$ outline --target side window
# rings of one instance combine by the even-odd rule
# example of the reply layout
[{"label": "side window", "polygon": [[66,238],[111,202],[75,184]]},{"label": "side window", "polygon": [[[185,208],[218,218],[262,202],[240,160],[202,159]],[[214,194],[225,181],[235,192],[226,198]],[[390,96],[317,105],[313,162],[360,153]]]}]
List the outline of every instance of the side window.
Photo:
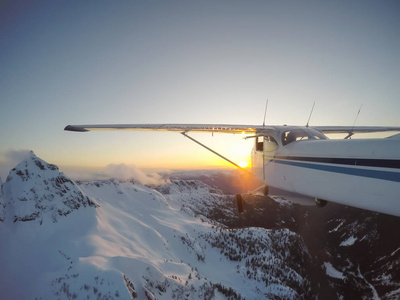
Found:
[{"label": "side window", "polygon": [[282,144],[285,145],[296,141],[310,139],[310,136],[306,133],[303,131],[299,129],[293,129],[295,130],[290,130],[283,133],[282,134]]},{"label": "side window", "polygon": [[257,137],[256,138],[256,151],[263,151],[263,136],[259,136]]}]

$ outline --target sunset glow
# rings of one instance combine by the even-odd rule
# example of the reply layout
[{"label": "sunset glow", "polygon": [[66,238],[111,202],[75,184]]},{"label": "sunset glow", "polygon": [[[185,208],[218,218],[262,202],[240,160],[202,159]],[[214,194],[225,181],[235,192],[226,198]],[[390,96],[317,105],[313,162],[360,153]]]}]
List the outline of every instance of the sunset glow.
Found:
[{"label": "sunset glow", "polygon": [[243,168],[244,168],[248,167],[248,163],[244,161],[243,161],[239,163],[239,166]]}]

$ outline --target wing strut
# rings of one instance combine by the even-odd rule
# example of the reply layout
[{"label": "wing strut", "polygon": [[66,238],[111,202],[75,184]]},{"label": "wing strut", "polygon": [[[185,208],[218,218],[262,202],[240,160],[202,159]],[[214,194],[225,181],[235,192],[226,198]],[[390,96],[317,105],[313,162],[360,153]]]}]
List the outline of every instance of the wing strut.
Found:
[{"label": "wing strut", "polygon": [[196,143],[213,153],[225,160],[227,161],[236,167],[251,175],[253,175],[253,174],[240,166],[222,155],[210,148],[198,141],[190,136],[185,133],[187,132],[181,132],[182,135]]}]

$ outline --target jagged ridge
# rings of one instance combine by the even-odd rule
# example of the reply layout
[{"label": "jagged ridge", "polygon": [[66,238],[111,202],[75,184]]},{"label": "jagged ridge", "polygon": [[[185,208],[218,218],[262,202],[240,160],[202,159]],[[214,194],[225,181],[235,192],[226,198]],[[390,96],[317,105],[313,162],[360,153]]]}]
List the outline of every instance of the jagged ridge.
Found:
[{"label": "jagged ridge", "polygon": [[88,197],[84,195],[76,184],[59,171],[58,167],[52,164],[49,164],[39,158],[31,151],[28,158],[23,161],[10,171],[6,181],[3,185],[3,198],[7,199],[3,204],[5,211],[3,221],[9,218],[14,222],[38,221],[41,225],[47,218],[55,224],[59,217],[67,215],[81,207],[96,207],[96,203]]}]

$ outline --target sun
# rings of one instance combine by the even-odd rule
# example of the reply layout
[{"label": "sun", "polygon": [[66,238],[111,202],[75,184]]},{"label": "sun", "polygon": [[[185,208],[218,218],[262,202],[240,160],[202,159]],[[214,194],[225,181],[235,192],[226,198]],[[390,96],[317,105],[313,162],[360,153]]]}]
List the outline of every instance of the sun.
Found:
[{"label": "sun", "polygon": [[248,163],[244,161],[243,161],[238,164],[241,168],[246,168],[248,165]]}]

